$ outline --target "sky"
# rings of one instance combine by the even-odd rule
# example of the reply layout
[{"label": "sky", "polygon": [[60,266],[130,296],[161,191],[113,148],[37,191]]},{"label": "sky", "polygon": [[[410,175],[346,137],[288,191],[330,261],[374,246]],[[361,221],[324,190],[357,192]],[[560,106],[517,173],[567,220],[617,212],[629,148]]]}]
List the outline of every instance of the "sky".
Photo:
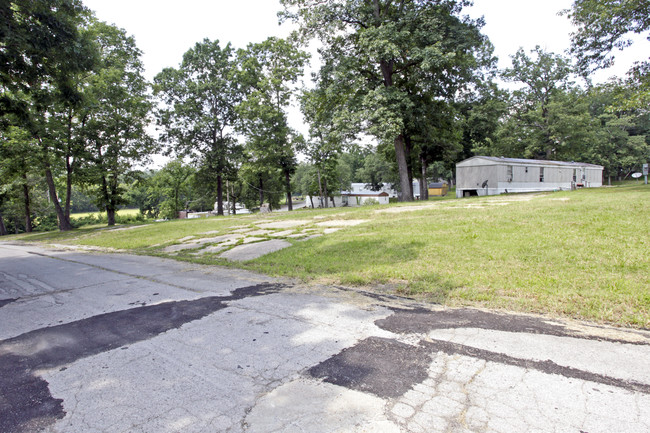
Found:
[{"label": "sky", "polygon": [[[251,42],[260,42],[271,36],[286,37],[292,29],[292,23],[278,24],[277,12],[282,9],[279,0],[150,0],[83,0],[85,5],[96,13],[97,18],[122,28],[135,37],[137,45],[143,52],[142,58],[145,68],[145,77],[150,80],[165,67],[178,67],[184,53],[196,43],[206,38],[213,40],[218,39],[224,46],[228,41],[236,48],[243,48]],[[560,54],[565,52],[570,46],[570,34],[573,29],[568,17],[557,15],[560,11],[570,8],[573,0],[474,0],[474,6],[466,12],[473,18],[484,17],[486,23],[482,32],[488,36],[495,48],[495,53],[499,58],[499,69],[510,67],[510,57],[522,46],[527,52],[539,45],[546,50]],[[622,77],[635,60],[647,59],[650,44],[644,38],[636,38],[637,42],[625,51],[616,54],[616,63],[614,67],[597,73],[592,77],[595,82],[604,82],[611,76]],[[289,121],[294,128],[301,132],[307,132],[298,109],[294,106],[289,112]]]}]

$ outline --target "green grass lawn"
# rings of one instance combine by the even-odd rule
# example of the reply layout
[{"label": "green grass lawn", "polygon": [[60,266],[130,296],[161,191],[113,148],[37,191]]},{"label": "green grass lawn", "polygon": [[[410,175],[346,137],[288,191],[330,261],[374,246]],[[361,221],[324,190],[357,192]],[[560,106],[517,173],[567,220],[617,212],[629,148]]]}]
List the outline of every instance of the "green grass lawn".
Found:
[{"label": "green grass lawn", "polygon": [[[245,225],[262,219],[367,219],[366,223],[306,241],[296,241],[292,247],[237,266],[270,274],[294,277],[313,282],[351,285],[402,294],[454,306],[465,305],[548,314],[637,327],[650,327],[650,187],[639,185],[531,195],[516,195],[433,201],[422,203],[298,212],[268,215],[176,221],[149,225],[131,230],[87,230],[57,235],[56,241],[123,249],[146,254],[160,254],[153,245],[171,244],[182,237],[210,231],[227,232],[231,226]],[[218,259],[201,258],[201,262],[223,263]],[[26,240],[40,238],[22,236]]]}]

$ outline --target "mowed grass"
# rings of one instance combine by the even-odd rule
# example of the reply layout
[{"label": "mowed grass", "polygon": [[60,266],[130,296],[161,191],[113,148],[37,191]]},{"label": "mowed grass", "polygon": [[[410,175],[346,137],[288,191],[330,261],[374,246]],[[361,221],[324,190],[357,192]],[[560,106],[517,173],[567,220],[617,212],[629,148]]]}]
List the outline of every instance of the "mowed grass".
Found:
[{"label": "mowed grass", "polygon": [[[156,246],[172,243],[183,237],[211,231],[227,232],[231,226],[247,225],[263,219],[307,219],[317,221],[332,219],[365,219],[369,222],[305,241],[293,241],[292,247],[237,266],[274,275],[294,277],[313,282],[359,286],[372,290],[402,294],[454,306],[463,305],[546,314],[646,328],[650,327],[650,187],[642,185],[530,195],[515,195],[442,201],[401,205],[327,210],[201,220],[174,221],[124,230],[86,230],[56,236],[55,241],[121,249],[148,254],[160,254]],[[199,258],[201,262],[224,264],[220,259]]]},{"label": "mowed grass", "polygon": [[650,187],[626,187],[535,195],[454,200],[422,211],[400,213],[377,213],[371,216],[372,222],[304,243],[257,260],[247,266],[258,271],[335,283],[376,287],[451,305],[468,305],[557,315],[650,328]]}]

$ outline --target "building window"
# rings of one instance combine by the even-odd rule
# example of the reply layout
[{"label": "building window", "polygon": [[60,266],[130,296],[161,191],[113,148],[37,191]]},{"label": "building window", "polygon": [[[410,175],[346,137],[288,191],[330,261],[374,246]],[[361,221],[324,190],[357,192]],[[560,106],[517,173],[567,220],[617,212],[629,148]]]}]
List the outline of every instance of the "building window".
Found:
[{"label": "building window", "polygon": [[540,167],[540,182],[544,182],[544,168],[542,167]]},{"label": "building window", "polygon": [[507,166],[507,181],[510,182],[513,180],[513,167],[511,166]]}]

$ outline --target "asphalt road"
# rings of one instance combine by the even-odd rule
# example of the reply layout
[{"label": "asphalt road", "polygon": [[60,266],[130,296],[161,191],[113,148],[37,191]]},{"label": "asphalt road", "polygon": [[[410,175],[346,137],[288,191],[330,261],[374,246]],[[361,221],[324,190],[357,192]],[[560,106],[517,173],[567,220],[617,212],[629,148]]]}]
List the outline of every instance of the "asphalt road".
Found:
[{"label": "asphalt road", "polygon": [[309,287],[242,271],[193,265],[149,257],[59,251],[0,243],[0,432],[450,432],[650,432],[650,333],[469,309],[448,309],[424,306],[411,301],[334,287]]}]

